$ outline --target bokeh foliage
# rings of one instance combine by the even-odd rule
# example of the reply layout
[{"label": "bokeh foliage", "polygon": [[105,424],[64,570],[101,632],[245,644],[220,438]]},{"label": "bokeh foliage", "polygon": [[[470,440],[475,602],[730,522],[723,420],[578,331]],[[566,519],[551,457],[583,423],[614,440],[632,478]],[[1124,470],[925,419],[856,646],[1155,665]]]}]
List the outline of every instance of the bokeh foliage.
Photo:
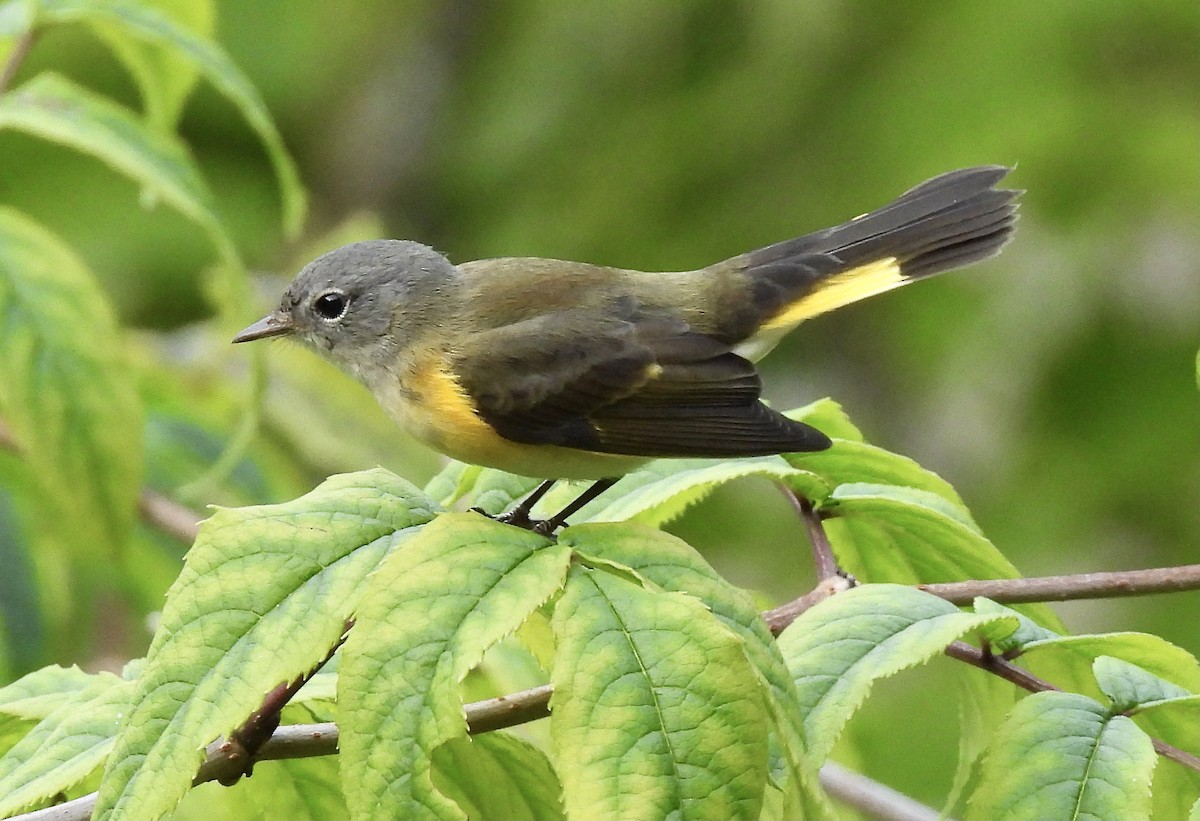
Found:
[{"label": "bokeh foliage", "polygon": [[[275,172],[259,136],[218,85],[158,84],[162,65],[131,73],[132,50],[76,23],[46,30],[16,81],[52,70],[169,128],[175,120],[212,193],[211,208],[250,269],[271,272],[253,296],[201,227],[101,163],[22,133],[0,129],[0,199],[55,232],[97,276],[124,330],[125,358],[144,409],[143,482],[192,505],[273,502],[297,497],[330,473],[382,464],[422,484],[438,461],[391,427],[362,389],[289,343],[269,346],[264,364],[226,345],[230,332],[263,312],[299,264],[338,241],[380,235],[420,238],[458,260],[511,254],[566,257],[649,269],[693,267],[861,213],[931,174],[976,162],[1016,163],[1013,184],[1028,189],[1017,239],[999,260],[809,322],[763,364],[770,398],[782,408],[832,394],[876,443],[913,456],[954,483],[991,539],[1027,574],[1193,563],[1200,526],[1200,425],[1194,371],[1200,324],[1200,238],[1195,225],[1200,182],[1196,8],[1192,2],[811,2],[442,2],[254,2],[158,2],[196,33],[213,34],[261,94],[310,191],[312,210],[299,239],[287,239]],[[24,462],[0,451],[0,603],[8,674],[56,661],[116,669],[150,641],[143,623],[177,573],[184,547],[141,526],[116,555],[47,529]],[[751,480],[724,490],[673,526],[731,577],[777,601],[807,589],[801,561],[787,562],[801,537],[785,503]],[[1166,599],[1111,601],[1061,608],[1074,630],[1144,629],[1200,651],[1196,593]],[[894,742],[905,713],[935,699],[900,680],[850,733],[864,751]],[[881,777],[929,800],[946,790],[926,774],[942,770],[936,726],[928,746]],[[255,438],[222,477],[208,473],[238,431],[250,432],[245,409],[264,367],[270,386]]]}]

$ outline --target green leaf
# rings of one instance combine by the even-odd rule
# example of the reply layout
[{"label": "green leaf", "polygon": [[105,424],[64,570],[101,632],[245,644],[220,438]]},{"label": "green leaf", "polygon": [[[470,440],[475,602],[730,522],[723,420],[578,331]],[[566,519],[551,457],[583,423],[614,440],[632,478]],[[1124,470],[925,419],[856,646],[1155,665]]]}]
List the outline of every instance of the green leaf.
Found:
[{"label": "green leaf", "polygon": [[844,484],[865,483],[908,487],[934,494],[957,508],[961,517],[973,523],[964,503],[952,486],[938,475],[922,467],[914,460],[866,443],[840,439],[835,439],[832,447],[824,451],[783,455],[790,465],[810,472],[822,478],[831,489]]},{"label": "green leaf", "polygon": [[1100,689],[1112,702],[1114,711],[1127,712],[1145,705],[1183,698],[1200,699],[1198,695],[1147,671],[1141,667],[1119,659],[1107,656],[1097,656],[1093,662],[1092,669]]},{"label": "green leaf", "polygon": [[207,742],[232,730],[259,706],[264,695],[281,682],[291,681],[314,668],[341,636],[366,587],[365,579],[381,562],[432,517],[436,506],[415,487],[382,469],[331,477],[310,493],[285,504],[219,510],[201,526],[199,536],[170,592],[139,683],[134,706],[123,726],[101,788],[95,817],[156,818],[171,810],[189,786]]},{"label": "green leaf", "polygon": [[519,499],[529,493],[542,482],[538,479],[518,476],[494,469],[470,465],[452,460],[444,469],[432,478],[426,487],[426,492],[445,506],[477,507],[492,515],[504,512]]},{"label": "green leaf", "polygon": [[[1098,685],[1113,702],[1112,710],[1132,715],[1134,722],[1152,736],[1180,749],[1195,752],[1200,750],[1200,696],[1136,665],[1109,656],[1098,656],[1093,663],[1093,669]],[[1191,797],[1200,793],[1200,774],[1193,769],[1169,761],[1156,772],[1154,780],[1154,818],[1178,818],[1186,815]]]},{"label": "green leaf", "polygon": [[[89,270],[58,238],[16,211],[0,208],[0,366],[0,408],[22,448],[45,502],[57,513],[56,522],[79,541],[85,534],[89,551],[114,549],[125,542],[133,528],[141,477],[141,409],[111,309]],[[0,97],[0,112],[12,95]]]},{"label": "green leaf", "polygon": [[568,817],[603,819],[709,818],[758,819],[767,779],[768,725],[758,683],[740,642],[696,599],[679,593],[653,592],[612,573],[573,566],[553,619],[558,651],[552,676],[551,731],[560,759],[569,764],[561,770]]},{"label": "green leaf", "polygon": [[[138,87],[145,106],[147,119],[156,130],[169,131],[176,127],[185,103],[195,86],[198,78],[197,68],[192,61],[176,53],[176,49],[148,42],[128,32],[124,25],[108,22],[103,13],[97,13],[103,4],[88,3],[92,29],[109,47],[130,73]],[[155,10],[180,28],[198,38],[207,39],[211,37],[215,21],[215,9],[211,0],[154,0]],[[140,12],[152,10],[134,7]],[[50,5],[53,14],[54,3]]]},{"label": "green leaf", "polygon": [[[933,493],[916,489],[883,485],[846,484],[838,487],[819,508],[834,515],[824,523],[840,565],[861,580],[907,584],[978,579],[1015,578],[1018,571],[981,532],[962,508]],[[1048,606],[1023,604],[1019,609],[1044,624],[1059,625],[1058,618]]]},{"label": "green leaf", "polygon": [[93,156],[134,180],[156,196],[160,197],[206,231],[223,259],[240,269],[236,247],[214,211],[211,196],[186,148],[172,135],[149,129],[132,112],[59,75],[48,72],[39,75],[13,91],[0,96],[0,127],[18,130],[62,144]]},{"label": "green leaf", "polygon": [[1132,632],[1054,637],[1028,643],[1021,648],[1020,662],[1037,675],[1061,688],[1099,698],[1101,694],[1093,674],[1093,663],[1098,656],[1110,656],[1138,666],[1149,672],[1191,692],[1200,692],[1200,663],[1187,651],[1156,635]]},{"label": "green leaf", "polygon": [[527,616],[560,590],[570,559],[570,551],[532,532],[496,523],[473,512],[441,515],[373,574],[356,618],[356,626],[344,648],[339,681],[341,767],[352,818],[464,818],[464,810],[437,788],[432,778],[432,756],[442,744],[465,737],[467,731],[459,685],[489,647],[517,629]]},{"label": "green leaf", "polygon": [[[959,694],[955,700],[958,707],[959,717],[958,759],[953,780],[942,810],[943,817],[953,817],[977,769],[978,764],[994,733],[1013,706],[1019,691],[1008,682],[994,675],[967,665],[957,665],[953,668]],[[998,622],[992,627],[1003,628],[1012,622]]]},{"label": "green leaf", "polygon": [[1150,817],[1151,778],[1157,761],[1150,738],[1125,716],[1112,715],[1101,705],[1088,697],[1072,693],[1040,692],[1021,700],[997,733],[983,763],[980,785],[971,803],[974,817],[999,821],[1023,819],[1129,819]]},{"label": "green leaf", "polygon": [[338,760],[334,755],[277,761],[261,762],[255,765],[252,778],[239,781],[237,787],[244,789],[243,800],[257,809],[257,817],[264,819],[287,819],[291,821],[350,818],[342,793]]},{"label": "green leaf", "polygon": [[280,184],[285,230],[292,237],[300,231],[306,206],[305,194],[296,169],[257,89],[222,49],[209,40],[201,37],[154,9],[128,0],[41,0],[43,19],[54,21],[86,22],[93,25],[103,23],[129,37],[139,39],[156,47],[174,63],[187,62],[194,66],[214,87],[237,107],[266,148]]},{"label": "green leaf", "polygon": [[0,689],[0,713],[24,719],[41,720],[89,686],[94,677],[75,666],[69,668],[53,665],[33,672]]},{"label": "green leaf", "polygon": [[[1192,806],[1187,817],[1189,821],[1200,821],[1200,799],[1198,799]],[[1198,363],[1197,367],[1198,373],[1198,384],[1200,384],[1200,358],[1198,358]]]},{"label": "green leaf", "polygon": [[[775,480],[794,489],[802,495],[825,495],[829,490],[812,474],[789,466],[780,456],[717,461],[709,459],[655,460],[624,477],[615,486],[572,517],[574,521],[617,521],[634,520],[653,526],[658,526],[677,518],[690,506],[700,501],[721,485],[739,478],[757,476]],[[581,492],[580,486],[562,483],[537,506],[538,511],[554,513]]]},{"label": "green leaf", "polygon": [[687,593],[700,599],[723,625],[739,638],[748,659],[765,690],[778,749],[772,760],[772,770],[784,775],[785,813],[791,817],[807,815],[800,804],[817,791],[816,770],[807,763],[798,694],[790,673],[770,632],[749,595],[728,583],[689,544],[674,536],[634,522],[618,524],[585,524],[567,528],[559,535],[559,543],[569,546],[579,555],[592,562],[611,563],[666,591]]},{"label": "green leaf", "polygon": [[103,762],[111,747],[120,716],[128,710],[134,684],[113,675],[103,673],[92,677],[86,685],[53,710],[0,760],[0,816],[7,817],[37,802],[63,792],[76,785]]},{"label": "green leaf", "polygon": [[925,662],[938,655],[953,641],[981,627],[1010,617],[964,613],[944,600],[903,585],[873,584],[857,587],[827,599],[804,613],[781,633],[778,644],[798,688],[810,755],[817,766],[825,760],[850,718],[865,700],[874,682]]},{"label": "green leaf", "polygon": [[435,752],[435,782],[440,790],[447,795],[473,819],[565,819],[561,801],[561,788],[558,777],[547,758],[539,749],[511,734],[498,731],[469,738],[457,738],[445,744]]},{"label": "green leaf", "polygon": [[805,406],[784,412],[784,415],[792,419],[803,422],[817,428],[831,438],[860,442],[864,440],[860,430],[852,423],[840,404],[829,398],[823,398]]}]

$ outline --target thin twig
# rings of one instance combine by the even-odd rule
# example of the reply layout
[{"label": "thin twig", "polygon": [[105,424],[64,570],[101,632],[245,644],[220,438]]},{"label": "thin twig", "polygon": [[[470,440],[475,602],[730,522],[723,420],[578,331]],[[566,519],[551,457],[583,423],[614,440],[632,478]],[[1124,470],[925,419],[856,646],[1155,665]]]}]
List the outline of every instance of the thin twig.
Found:
[{"label": "thin twig", "polygon": [[777,636],[789,625],[810,608],[838,593],[843,592],[854,585],[850,580],[840,575],[835,575],[820,581],[814,589],[800,597],[763,613],[763,617],[772,634]]},{"label": "thin twig", "polygon": [[954,641],[945,650],[946,655],[971,664],[996,675],[1031,692],[1055,691],[1059,688],[1035,676],[1022,668],[1015,665],[1002,657],[972,646],[961,641]]},{"label": "thin twig", "polygon": [[820,515],[816,513],[811,502],[788,488],[783,488],[785,495],[799,515],[803,523],[809,539],[813,555],[814,565],[818,580],[823,580],[842,574],[824,528]]},{"label": "thin twig", "polygon": [[820,783],[832,797],[878,821],[951,821],[936,810],[921,803],[883,784],[831,761],[822,766],[819,773]]},{"label": "thin twig", "polygon": [[8,58],[0,72],[0,95],[6,92],[29,53],[37,37],[37,32],[34,28],[30,28],[18,38]]},{"label": "thin twig", "polygon": [[982,596],[1004,603],[1018,603],[1133,596],[1200,589],[1200,564],[1173,567],[1013,579],[977,580],[960,582],[918,585],[924,590],[958,605],[971,604],[976,596]]},{"label": "thin twig", "polygon": [[138,507],[143,520],[148,524],[162,532],[186,544],[190,544],[195,541],[202,516],[191,509],[154,490],[146,488],[141,491]]}]

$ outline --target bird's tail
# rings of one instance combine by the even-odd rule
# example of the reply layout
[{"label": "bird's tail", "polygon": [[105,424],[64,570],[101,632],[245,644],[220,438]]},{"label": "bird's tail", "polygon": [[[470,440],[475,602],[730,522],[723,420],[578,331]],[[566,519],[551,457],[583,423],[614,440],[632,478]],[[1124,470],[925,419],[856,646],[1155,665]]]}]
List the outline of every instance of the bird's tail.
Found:
[{"label": "bird's tail", "polygon": [[999,189],[994,186],[1011,170],[1002,166],[981,166],[949,172],[918,185],[889,204],[846,223],[750,252],[736,260],[751,280],[754,305],[760,321],[755,338],[774,340],[803,320],[916,280],[995,256],[1012,234],[1020,191]]}]

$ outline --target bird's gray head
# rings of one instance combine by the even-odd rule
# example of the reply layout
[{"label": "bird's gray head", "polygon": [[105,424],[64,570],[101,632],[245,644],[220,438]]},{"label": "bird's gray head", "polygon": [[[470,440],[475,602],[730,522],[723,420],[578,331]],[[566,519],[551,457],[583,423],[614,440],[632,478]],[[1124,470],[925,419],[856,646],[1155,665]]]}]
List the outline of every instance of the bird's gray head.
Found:
[{"label": "bird's gray head", "polygon": [[236,335],[235,343],[292,333],[368,383],[376,370],[392,361],[394,354],[428,326],[441,320],[449,301],[448,292],[455,280],[456,269],[444,256],[414,241],[376,240],[353,243],[324,254],[303,268],[283,295],[278,309]]}]

